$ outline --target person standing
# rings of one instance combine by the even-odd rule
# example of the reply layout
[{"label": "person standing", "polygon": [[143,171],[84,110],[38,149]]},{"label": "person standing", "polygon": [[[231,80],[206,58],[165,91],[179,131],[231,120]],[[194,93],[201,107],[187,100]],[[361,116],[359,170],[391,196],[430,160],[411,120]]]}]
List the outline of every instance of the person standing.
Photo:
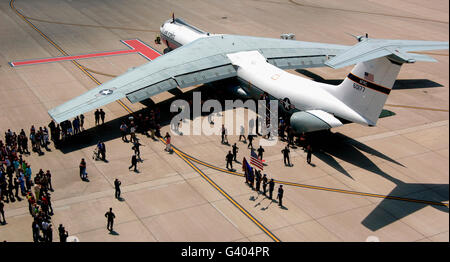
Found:
[{"label": "person standing", "polygon": [[35,203],[35,199],[31,191],[28,191],[27,195],[26,196],[26,197],[28,201],[29,211],[31,216],[33,213],[33,206]]},{"label": "person standing", "polygon": [[136,128],[137,130],[136,125],[135,127],[133,120],[130,125],[130,141],[132,142],[137,141],[136,132]]},{"label": "person standing", "polygon": [[82,158],[82,159],[79,166],[80,172],[80,177],[83,181],[84,180],[87,178],[86,167],[86,163],[84,158]]},{"label": "person standing", "polygon": [[[232,164],[233,159],[233,155],[230,150],[226,156],[226,168],[230,170],[231,169],[233,169]],[[228,167],[230,166],[231,168]]]},{"label": "person standing", "polygon": [[51,198],[51,194],[47,192],[46,194],[47,204],[49,210],[51,215],[53,215],[54,214],[52,206]]},{"label": "person standing", "polygon": [[233,161],[237,162],[237,158],[236,160],[238,149],[239,149],[236,144],[235,142],[234,145],[232,147],[233,157]]},{"label": "person standing", "polygon": [[253,149],[253,143],[252,145],[253,139],[253,135],[249,134],[248,137],[247,136],[249,142],[248,147],[249,148]]},{"label": "person standing", "polygon": [[85,118],[83,114],[81,114],[80,117],[80,130],[83,131],[84,131],[84,118]]},{"label": "person standing", "polygon": [[35,218],[32,223],[33,240],[35,242],[39,242],[40,236],[40,232],[39,232],[40,230],[39,225],[36,220]]},{"label": "person standing", "polygon": [[2,200],[0,200],[0,215],[2,216],[2,220],[4,220],[0,223],[5,224],[6,222],[4,212],[4,202],[3,204]]},{"label": "person standing", "polygon": [[23,174],[21,171],[19,178],[18,182],[19,182],[20,187],[22,196],[25,196],[26,194],[25,183],[25,179]]},{"label": "person standing", "polygon": [[54,190],[52,186],[51,179],[51,174],[49,170],[47,170],[45,175],[47,179],[49,187],[50,192],[51,191],[55,191]]},{"label": "person standing", "polygon": [[130,170],[133,166],[134,167],[134,171],[136,172],[138,171],[137,168],[137,158],[135,154],[134,154],[131,159],[131,166],[129,168]]},{"label": "person standing", "polygon": [[253,167],[249,172],[249,184],[252,189],[253,190],[254,190],[254,186],[255,174],[254,175],[255,170]]},{"label": "person standing", "polygon": [[258,169],[255,173],[256,187],[255,189],[258,193],[260,191],[261,179],[262,181],[261,173]]},{"label": "person standing", "polygon": [[106,162],[106,147],[104,143],[105,142],[101,142],[100,145],[100,149],[99,147],[101,158],[102,160]]},{"label": "person standing", "polygon": [[52,225],[53,224],[49,223],[46,235],[47,239],[47,242],[52,242],[53,240],[53,230]]},{"label": "person standing", "polygon": [[258,154],[258,158],[262,160],[263,158],[263,152],[265,151],[262,147],[261,145],[257,150]]},{"label": "person standing", "polygon": [[95,120],[95,125],[98,125],[100,121],[100,113],[99,109],[96,109],[95,114],[94,112]]},{"label": "person standing", "polygon": [[116,178],[114,182],[115,190],[115,198],[120,199],[121,190],[120,189],[121,182]]},{"label": "person standing", "polygon": [[67,232],[62,224],[60,224],[58,228],[59,238],[60,238],[60,242],[67,242],[68,232]]},{"label": "person standing", "polygon": [[266,174],[264,174],[262,179],[263,187],[263,194],[266,195],[266,190],[268,182],[268,180]]},{"label": "person standing", "polygon": [[143,145],[138,142],[139,141],[134,141],[133,144],[133,145],[132,149],[134,150],[134,154],[138,157],[139,160],[141,160],[140,155],[140,146]]},{"label": "person standing", "polygon": [[107,213],[105,213],[105,217],[107,217],[107,228],[109,231],[113,231],[113,225],[115,217],[115,215],[112,211],[112,209],[111,207]]},{"label": "person standing", "polygon": [[49,224],[46,220],[42,221],[41,225],[41,229],[43,234],[43,241],[46,242],[47,242],[48,238],[48,230]]},{"label": "person standing", "polygon": [[245,144],[246,142],[246,138],[244,134],[245,133],[245,129],[244,126],[241,125],[240,128],[240,133],[239,140],[240,142],[242,137],[244,141]]},{"label": "person standing", "polygon": [[171,150],[171,137],[169,133],[167,131],[166,134],[164,138],[166,141],[166,147],[165,151],[166,151],[170,152]]},{"label": "person standing", "polygon": [[269,199],[273,200],[272,199],[274,188],[274,186],[275,184],[273,179],[272,178],[269,182]]},{"label": "person standing", "polygon": [[101,120],[102,120],[102,124],[104,124],[105,117],[105,113],[102,108],[101,110],[100,108],[100,112],[99,112]]},{"label": "person standing", "polygon": [[14,179],[15,198],[16,197],[19,201],[19,182],[16,176]]},{"label": "person standing", "polygon": [[307,149],[307,163],[310,164],[311,164],[312,149],[311,145],[308,144]]},{"label": "person standing", "polygon": [[120,129],[122,136],[122,141],[127,142],[128,142],[127,135],[128,128],[126,124],[123,122],[120,127]]},{"label": "person standing", "polygon": [[100,140],[97,144],[96,149],[94,152],[95,152],[95,157],[92,158],[95,159],[97,161],[99,158],[100,160],[101,148],[101,144]]},{"label": "person standing", "polygon": [[278,191],[277,200],[278,198],[279,202],[278,204],[281,208],[282,206],[282,200],[284,192],[282,185],[280,185]]},{"label": "person standing", "polygon": [[224,144],[225,144],[226,129],[225,128],[223,124],[222,123],[221,134],[221,143]]},{"label": "person standing", "polygon": [[285,148],[286,149],[281,150],[281,151],[283,154],[284,161],[285,167],[286,165],[291,166],[290,161],[289,155],[290,151],[287,145]]}]

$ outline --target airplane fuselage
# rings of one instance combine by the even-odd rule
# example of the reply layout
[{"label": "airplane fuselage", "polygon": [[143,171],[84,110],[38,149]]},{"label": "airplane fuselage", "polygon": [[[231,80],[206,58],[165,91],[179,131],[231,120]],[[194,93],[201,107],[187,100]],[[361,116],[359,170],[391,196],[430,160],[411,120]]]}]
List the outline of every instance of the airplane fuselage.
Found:
[{"label": "airplane fuselage", "polygon": [[[247,90],[253,86],[269,94],[279,100],[284,100],[288,98],[293,106],[300,111],[309,110],[322,110],[326,112],[332,112],[336,116],[345,119],[349,121],[367,125],[367,121],[345,104],[330,93],[324,88],[332,89],[337,87],[334,86],[316,82],[287,72],[266,62],[264,57],[256,51],[254,52],[246,52],[228,55],[233,64],[238,65],[237,75],[240,81],[244,81],[248,83]],[[257,100],[259,97],[253,95]]]},{"label": "airplane fuselage", "polygon": [[[266,62],[262,55],[252,54],[253,64],[248,62],[248,57],[240,59],[238,54],[230,54],[229,58],[233,57],[235,66],[240,63],[246,63],[238,67],[237,74],[238,80],[242,83],[240,95],[246,95],[255,99],[259,99],[261,93],[264,92],[281,101],[287,98],[292,105],[298,110],[322,110],[326,112],[332,112],[336,116],[352,122],[368,125],[368,121],[362,117],[335,97],[328,91],[337,87],[317,82],[287,72]],[[211,36],[213,34],[206,33],[188,24],[181,20],[175,19],[175,21],[171,19],[165,22],[161,27],[161,36],[164,42],[171,50],[187,44],[199,38]]]}]

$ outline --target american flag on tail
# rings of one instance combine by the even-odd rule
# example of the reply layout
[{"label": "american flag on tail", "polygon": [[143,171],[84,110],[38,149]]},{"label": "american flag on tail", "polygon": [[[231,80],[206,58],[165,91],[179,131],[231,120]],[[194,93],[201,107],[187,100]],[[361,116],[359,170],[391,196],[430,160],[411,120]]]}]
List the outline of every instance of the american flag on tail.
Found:
[{"label": "american flag on tail", "polygon": [[250,163],[251,164],[254,166],[259,168],[259,169],[263,170],[263,164],[262,160],[258,158],[258,157],[254,151],[255,150],[251,150],[251,154]]},{"label": "american flag on tail", "polygon": [[372,81],[373,83],[374,79],[374,75],[367,72],[365,72],[364,75],[364,79],[369,80],[367,81]]}]

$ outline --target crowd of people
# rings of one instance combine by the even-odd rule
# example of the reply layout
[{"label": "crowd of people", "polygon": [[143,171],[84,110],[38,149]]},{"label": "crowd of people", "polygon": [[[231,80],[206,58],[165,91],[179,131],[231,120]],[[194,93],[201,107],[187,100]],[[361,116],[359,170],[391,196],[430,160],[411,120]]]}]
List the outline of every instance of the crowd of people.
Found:
[{"label": "crowd of people", "polygon": [[[50,192],[54,191],[52,184],[52,175],[49,169],[44,172],[41,168],[34,176],[30,165],[23,157],[24,154],[31,154],[28,150],[28,139],[23,129],[18,135],[9,129],[5,134],[5,139],[0,141],[0,203],[3,219],[2,224],[6,223],[4,211],[5,203],[10,203],[27,199],[29,212],[33,219],[32,228],[34,242],[52,242],[52,229],[51,218],[53,211]],[[36,129],[33,125],[30,129],[29,138],[31,142],[33,151],[41,154],[41,147],[48,149],[49,141],[46,127]]]},{"label": "crowd of people", "polygon": [[84,125],[84,120],[85,118],[83,114],[81,114],[73,119],[72,121],[68,120],[64,121],[59,124],[57,124],[52,120],[49,124],[48,126],[50,130],[50,138],[54,143],[56,147],[59,146],[60,143],[65,141],[74,135],[78,134],[85,130]]},{"label": "crowd of people", "polygon": [[[52,176],[48,169],[45,173],[41,168],[33,178],[30,165],[23,159],[23,155],[29,155],[28,139],[31,143],[31,151],[41,155],[43,154],[42,148],[50,152],[48,145],[51,144],[50,139],[56,147],[61,142],[84,131],[84,115],[80,114],[71,121],[67,120],[57,124],[52,120],[48,125],[48,130],[46,126],[37,128],[31,125],[29,137],[22,128],[18,135],[10,130],[6,131],[4,142],[0,139],[0,218],[6,223],[4,212],[4,204],[16,201],[21,201],[23,196],[27,199],[30,214],[33,218],[32,228],[33,232],[33,241],[38,242],[51,242],[53,238],[53,227],[50,219],[53,214],[50,191],[53,191],[51,180]],[[136,136],[137,132],[153,139],[162,138],[160,122],[161,114],[159,108],[154,108],[145,113],[140,113],[130,117],[121,123],[120,128],[123,142],[131,142],[134,153],[129,169],[134,168],[137,172],[137,160],[140,159],[139,140]],[[301,135],[294,141],[295,133],[282,116],[279,120],[278,131],[280,139],[287,142],[287,146],[282,152],[285,157],[285,164],[289,165],[289,146],[301,145],[308,148],[308,164],[310,160],[311,147],[307,145],[305,136]],[[268,185],[268,199],[272,199],[272,193],[274,189],[273,179],[269,180],[266,175],[262,176],[260,172],[254,168],[250,170],[246,169],[246,183],[253,189],[259,192],[262,183],[262,194],[266,195]],[[96,160],[101,159],[106,162],[106,148],[104,142],[98,142],[93,158]],[[101,109],[97,109],[94,114],[96,126],[104,124],[105,118],[105,112]],[[256,135],[249,134],[246,139],[242,126],[239,141],[243,138],[244,142],[253,150],[253,141]],[[234,142],[232,153],[227,154],[227,164],[232,168],[231,162],[236,160],[238,148]],[[80,177],[87,182],[86,162],[83,158],[80,165]],[[68,234],[61,224],[58,229],[61,242],[66,241]],[[166,151],[171,151],[171,137],[167,132],[164,138],[166,142]],[[222,144],[228,144],[227,131],[222,124]],[[262,159],[264,150],[261,146],[257,149],[258,158]],[[280,206],[283,190],[280,185],[279,194]],[[269,118],[266,123],[270,124]]]},{"label": "crowd of people", "polygon": [[122,135],[122,140],[125,142],[130,142],[134,143],[138,141],[137,140],[136,133],[140,133],[147,136],[153,138],[151,139],[156,139],[156,137],[161,137],[160,129],[161,129],[160,123],[161,117],[161,112],[157,106],[156,108],[152,109],[146,114],[139,113],[135,116],[130,116],[127,120],[122,122],[120,126],[120,130]]}]

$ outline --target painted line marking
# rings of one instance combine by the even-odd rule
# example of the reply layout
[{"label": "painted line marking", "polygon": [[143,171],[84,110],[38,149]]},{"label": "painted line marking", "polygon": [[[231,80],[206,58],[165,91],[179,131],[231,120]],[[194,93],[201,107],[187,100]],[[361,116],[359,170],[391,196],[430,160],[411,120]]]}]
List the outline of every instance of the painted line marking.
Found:
[{"label": "painted line marking", "polygon": [[122,42],[134,50],[138,53],[145,58],[150,61],[155,59],[161,55],[160,53],[150,46],[146,44],[142,41],[137,39],[133,39],[131,40],[125,40],[120,42]]},{"label": "painted line marking", "polygon": [[[208,177],[194,165],[188,160],[181,155],[182,154],[176,153],[181,158],[187,163],[196,171],[201,175],[212,185],[220,192],[243,213],[255,223],[265,233],[276,242],[280,242],[280,240],[275,236],[257,220],[243,208],[226,193]],[[23,15],[14,7],[14,0],[10,0],[10,6],[16,13],[18,15],[34,29],[45,39],[57,49],[62,53],[67,56],[69,55],[60,47],[49,38],[41,31],[36,27]],[[100,82],[88,72],[87,73],[86,69],[77,62],[73,60],[71,60],[72,63],[76,65],[76,66],[96,83],[96,84],[101,85],[101,82]],[[132,114],[134,114],[134,112],[119,100],[117,102],[127,111]],[[157,52],[158,51],[153,50],[156,54],[155,57],[162,55]]]},{"label": "painted line marking", "polygon": [[[255,218],[244,208],[239,204],[230,196],[224,191],[213,181],[197,167],[192,163],[181,153],[176,148],[172,147],[173,151],[199,174],[209,183],[225,197],[236,207],[255,224],[267,235],[273,240],[276,242],[281,242],[281,240],[279,239],[263,225]],[[159,140],[165,144],[165,140],[161,138]]]},{"label": "painted line marking", "polygon": [[438,111],[445,112],[449,112],[449,110],[447,109],[430,108],[426,107],[421,107],[413,106],[403,105],[389,104],[385,104],[385,106],[393,107],[406,108],[417,109],[421,110]]},{"label": "painted line marking", "polygon": [[234,227],[239,229],[239,227],[230,219],[218,208],[217,209],[216,205],[213,204],[215,203],[211,203],[211,204],[221,215],[227,219],[227,221],[231,223]]},{"label": "painted line marking", "polygon": [[139,54],[146,59],[150,61],[156,58],[160,55],[156,50],[146,44],[142,41],[138,39],[133,39],[129,40],[121,40],[121,42],[130,48],[129,50],[109,51],[69,56],[67,53],[63,52],[64,56],[55,57],[38,59],[34,59],[18,61],[9,62],[10,66],[15,67],[27,65],[32,65],[46,63],[65,61],[77,60],[81,59],[94,58],[104,57],[117,55],[138,53]]},{"label": "painted line marking", "polygon": [[[401,197],[381,195],[379,194],[367,193],[355,191],[346,190],[330,188],[326,187],[315,186],[284,181],[274,180],[276,183],[298,187],[325,191],[341,193],[348,194],[363,196],[380,198],[387,199],[404,201],[439,206],[444,206],[448,207],[448,203],[444,203],[424,200],[414,199]],[[178,151],[183,155],[193,161],[197,163],[208,167],[218,171],[244,177],[244,174],[239,173],[231,171],[214,166],[202,161],[195,158],[181,151]]]}]

